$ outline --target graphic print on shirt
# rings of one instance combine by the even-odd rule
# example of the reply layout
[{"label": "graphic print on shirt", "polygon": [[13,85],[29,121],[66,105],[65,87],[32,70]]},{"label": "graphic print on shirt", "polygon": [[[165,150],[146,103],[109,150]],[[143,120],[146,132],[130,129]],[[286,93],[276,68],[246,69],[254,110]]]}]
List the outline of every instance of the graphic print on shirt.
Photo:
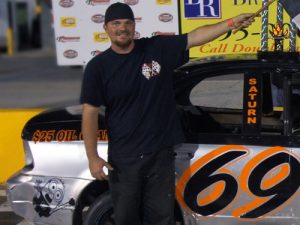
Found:
[{"label": "graphic print on shirt", "polygon": [[161,65],[157,62],[153,60],[152,61],[151,63],[144,63],[142,67],[142,73],[145,77],[145,78],[149,80],[151,78],[160,74],[161,69]]}]

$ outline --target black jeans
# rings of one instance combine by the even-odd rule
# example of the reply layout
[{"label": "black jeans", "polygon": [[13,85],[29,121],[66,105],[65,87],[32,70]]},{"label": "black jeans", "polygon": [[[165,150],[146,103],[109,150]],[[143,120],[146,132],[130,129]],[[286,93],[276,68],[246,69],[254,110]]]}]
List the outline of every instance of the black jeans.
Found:
[{"label": "black jeans", "polygon": [[112,172],[109,173],[109,179],[110,189],[113,201],[115,216],[115,225],[174,225],[174,195],[175,187],[174,154],[172,147],[155,153],[134,157],[109,160],[114,168]]}]

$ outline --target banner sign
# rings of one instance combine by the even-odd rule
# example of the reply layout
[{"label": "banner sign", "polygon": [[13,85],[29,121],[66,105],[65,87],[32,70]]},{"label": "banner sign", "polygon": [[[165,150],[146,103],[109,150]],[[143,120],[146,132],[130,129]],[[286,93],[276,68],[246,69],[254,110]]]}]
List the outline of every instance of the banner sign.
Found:
[{"label": "banner sign", "polygon": [[119,1],[130,5],[134,12],[136,24],[136,38],[147,37],[160,34],[179,34],[178,4],[176,0],[124,0],[120,1],[114,0],[52,0],[54,25],[56,42],[57,60],[59,65],[84,65],[93,57],[110,47],[110,43],[109,38],[103,28],[105,12],[109,5]]},{"label": "banner sign", "polygon": [[[241,13],[253,13],[262,7],[262,0],[153,0],[52,0],[57,58],[58,65],[84,65],[93,57],[110,47],[110,40],[103,28],[105,11],[110,4],[117,2],[123,2],[131,6],[135,14],[136,26],[136,38],[147,37],[162,34],[172,35],[180,33],[186,33],[200,26],[216,23],[235,16]],[[190,49],[190,58],[228,54],[255,53],[261,49],[261,18],[257,17],[255,22],[248,28],[242,29],[235,34],[229,32],[212,42]],[[278,27],[276,26],[277,18],[277,3],[275,2],[269,9],[269,50],[274,51],[274,43],[270,34],[271,30]],[[284,11],[284,16],[283,33],[288,33],[290,29],[290,16]],[[289,46],[289,39],[284,40],[284,50],[288,52]],[[300,51],[299,44],[295,50]],[[299,43],[299,36],[296,41]]]},{"label": "banner sign", "polygon": [[[262,7],[262,0],[182,0],[180,3],[181,27],[182,28],[181,32],[186,33],[200,26],[217,23],[242,13],[254,13]],[[192,48],[190,51],[190,58],[228,54],[255,53],[261,49],[261,26],[262,22],[260,17],[256,17],[254,22],[249,28],[242,29],[235,34],[233,32],[229,32],[214,41],[204,45]],[[269,25],[268,29],[271,31],[276,26],[277,18],[277,1],[269,7]],[[283,32],[289,32],[290,16],[284,11],[284,21]],[[269,45],[268,47],[270,51],[274,51],[274,43],[270,34],[269,35]],[[289,41],[287,38],[284,42],[284,50],[289,51]],[[298,45],[296,49],[298,51],[300,50],[299,43],[299,35],[297,38]]]}]

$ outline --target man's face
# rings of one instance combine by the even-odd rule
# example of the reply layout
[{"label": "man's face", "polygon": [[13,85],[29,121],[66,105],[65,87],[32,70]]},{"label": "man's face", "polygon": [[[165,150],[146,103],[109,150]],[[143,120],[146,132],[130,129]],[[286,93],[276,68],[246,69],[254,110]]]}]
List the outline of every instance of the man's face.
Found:
[{"label": "man's face", "polygon": [[133,41],[135,32],[135,22],[129,19],[118,19],[108,22],[104,27],[104,28],[111,40],[112,45],[116,45],[120,48],[128,48]]}]

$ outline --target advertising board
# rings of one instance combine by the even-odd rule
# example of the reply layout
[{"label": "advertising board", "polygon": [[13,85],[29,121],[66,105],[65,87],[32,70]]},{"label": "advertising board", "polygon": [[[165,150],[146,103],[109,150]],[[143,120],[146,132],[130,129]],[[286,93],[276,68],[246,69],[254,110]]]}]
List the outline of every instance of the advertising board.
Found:
[{"label": "advertising board", "polygon": [[178,4],[176,0],[124,0],[120,1],[114,0],[52,0],[53,10],[53,16],[55,32],[57,56],[57,61],[59,65],[85,65],[91,58],[105,50],[110,46],[109,38],[103,28],[105,12],[109,5],[118,2],[123,2],[131,6],[135,16],[136,26],[136,38],[147,37],[160,34],[179,34]]},{"label": "advertising board", "polygon": [[[188,32],[199,26],[216,23],[228,19],[241,13],[253,13],[259,10],[263,5],[262,0],[189,0],[180,1],[182,34]],[[190,50],[190,56],[191,58],[217,55],[247,53],[255,53],[261,49],[261,33],[262,21],[261,17],[256,17],[255,22],[250,27],[242,29],[236,33],[229,32],[214,41],[211,42],[198,47],[195,47]],[[277,20],[277,0],[275,3],[270,5],[268,15],[269,13],[269,23],[268,30],[270,31],[276,26]],[[283,20],[284,24],[283,29],[283,33],[289,33],[290,16],[284,11],[283,14]],[[268,48],[270,51],[274,51],[274,43],[269,31],[269,43]],[[287,36],[284,42],[284,50],[289,51],[289,41]],[[299,51],[300,47],[298,43],[296,50]],[[297,38],[299,44],[299,35]]]},{"label": "advertising board", "polygon": [[[200,26],[217,23],[242,13],[253,13],[260,9],[263,4],[262,0],[121,0],[52,0],[57,56],[57,61],[59,65],[85,65],[91,58],[109,48],[110,44],[109,38],[103,28],[105,11],[110,4],[117,2],[124,2],[131,6],[135,14],[136,28],[136,38],[149,37],[162,34],[167,35],[172,35],[182,33],[186,33]],[[242,29],[236,33],[229,32],[214,41],[201,46],[195,47],[190,50],[190,58],[227,54],[254,53],[261,50],[261,41],[262,19],[258,16],[255,21],[250,27]],[[284,42],[284,50],[289,51],[289,43],[288,36],[290,28],[290,18],[284,10],[283,17],[283,33],[287,36]],[[269,7],[269,21],[268,30],[272,30],[277,25],[277,4],[276,2]],[[268,49],[274,51],[274,42],[269,32],[269,42]],[[299,44],[295,49],[300,50]],[[299,43],[299,35],[297,39]]]}]

